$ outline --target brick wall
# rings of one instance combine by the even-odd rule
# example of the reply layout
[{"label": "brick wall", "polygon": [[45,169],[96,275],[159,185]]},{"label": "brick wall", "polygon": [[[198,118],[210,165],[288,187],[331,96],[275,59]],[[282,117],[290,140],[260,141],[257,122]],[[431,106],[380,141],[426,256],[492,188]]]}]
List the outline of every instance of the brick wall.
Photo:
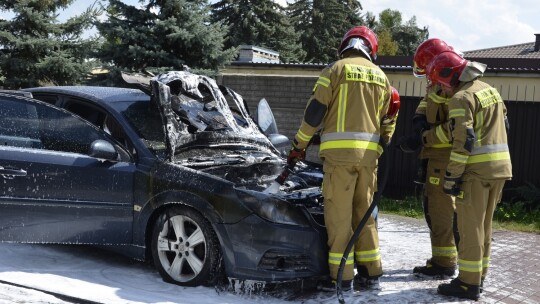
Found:
[{"label": "brick wall", "polygon": [[275,117],[280,133],[292,139],[301,122],[304,109],[313,87],[317,78],[313,77],[273,76],[235,75],[224,75],[221,80],[222,84],[231,88],[243,96],[252,112],[256,110],[256,107],[260,99],[265,98],[271,107]]},{"label": "brick wall", "polygon": [[[280,133],[292,140],[301,123],[305,107],[314,85],[318,77],[278,76],[231,75],[223,75],[218,81],[222,84],[229,87],[234,90],[242,96],[248,104],[249,109],[253,114],[260,99],[265,98],[269,104],[273,112]],[[307,159],[315,162],[319,162],[318,147],[307,148]]]}]

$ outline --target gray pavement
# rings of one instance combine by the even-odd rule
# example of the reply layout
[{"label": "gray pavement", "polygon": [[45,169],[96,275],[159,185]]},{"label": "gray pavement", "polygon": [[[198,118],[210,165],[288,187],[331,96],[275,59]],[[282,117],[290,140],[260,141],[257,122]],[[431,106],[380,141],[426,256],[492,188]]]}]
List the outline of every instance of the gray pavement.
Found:
[{"label": "gray pavement", "polygon": [[485,301],[489,303],[540,303],[540,235],[538,234],[504,231],[495,231],[493,235],[491,266],[488,276],[485,283]]},{"label": "gray pavement", "polygon": [[[104,250],[91,250],[85,246],[69,246],[1,243],[0,248],[0,303],[70,303],[78,301],[65,301],[61,298],[55,298],[50,294],[61,295],[84,300],[77,302],[114,304],[143,303],[175,303],[222,304],[236,303],[285,304],[338,304],[336,293],[312,292],[296,294],[286,293],[273,296],[248,292],[219,292],[211,287],[186,288],[164,283],[155,269],[148,264],[132,261]],[[425,262],[431,253],[428,228],[423,220],[385,214],[379,214],[379,235],[384,274],[381,280],[381,289],[344,293],[347,304],[381,303],[475,303],[437,294],[437,286],[449,279],[421,279],[412,274],[412,268]],[[536,234],[502,231],[494,231],[490,272],[485,282],[484,291],[478,303],[540,303],[540,234]]]},{"label": "gray pavement", "polygon": [[[492,250],[490,266],[490,270],[484,284],[484,290],[479,302],[484,303],[540,303],[540,234],[495,230],[492,236]],[[405,222],[410,225],[417,226],[425,226],[425,222],[422,220],[389,215],[382,216],[392,221]]]}]

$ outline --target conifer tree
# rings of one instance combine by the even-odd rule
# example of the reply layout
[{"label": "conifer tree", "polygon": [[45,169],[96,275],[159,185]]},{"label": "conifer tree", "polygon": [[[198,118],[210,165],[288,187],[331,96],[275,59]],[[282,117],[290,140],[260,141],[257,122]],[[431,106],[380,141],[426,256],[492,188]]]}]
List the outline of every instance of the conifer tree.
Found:
[{"label": "conifer tree", "polygon": [[221,22],[228,26],[228,39],[225,46],[232,47],[237,47],[243,44],[254,45],[271,49],[280,53],[280,59],[284,62],[296,62],[303,61],[305,53],[299,42],[300,35],[295,30],[288,18],[283,7],[271,0],[220,0],[212,5],[212,20],[215,22]]},{"label": "conifer tree", "polygon": [[347,23],[352,26],[362,25],[366,25],[362,17],[361,12],[363,8],[362,7],[361,3],[357,0],[338,0],[337,2],[341,4],[344,8],[345,10]]},{"label": "conifer tree", "polygon": [[77,84],[84,81],[92,69],[92,65],[89,61],[93,51],[97,46],[96,38],[83,38],[83,32],[91,26],[94,19],[100,12],[92,6],[88,8],[83,14],[73,17],[62,23],[57,21],[58,10],[69,6],[74,0],[21,0],[17,1],[7,0],[0,0],[0,10],[8,11],[14,14],[13,20],[0,20],[0,70],[2,75],[1,84],[4,88],[15,89],[49,84],[56,85],[64,85]]},{"label": "conifer tree", "polygon": [[306,62],[329,63],[337,59],[336,54],[337,48],[345,32],[353,26],[364,24],[359,12],[361,5],[357,0],[297,0],[289,4],[287,11],[290,18],[297,32],[301,33],[301,41],[304,48],[307,52],[306,58]]},{"label": "conifer tree", "polygon": [[313,21],[314,17],[313,2],[312,0],[297,0],[289,4],[286,10],[289,18],[296,32],[300,34],[300,40],[302,47],[306,52],[306,56],[305,61],[310,63],[313,59],[312,50],[315,46],[312,38],[314,32]]},{"label": "conifer tree", "polygon": [[109,0],[107,11],[108,19],[97,24],[98,31],[104,38],[103,48],[99,52],[100,59],[122,69],[133,71],[139,71],[157,69],[182,69],[185,64],[194,69],[215,72],[230,62],[236,54],[237,50],[233,48],[224,48],[226,28],[219,23],[210,23],[209,7],[206,0],[151,0],[144,4],[140,8],[125,4],[117,0]]},{"label": "conifer tree", "polygon": [[337,58],[337,49],[346,30],[351,27],[346,17],[347,13],[344,8],[335,0],[317,1],[314,3],[314,28],[319,30],[314,33],[315,44],[319,46],[316,48],[317,52],[312,54],[313,58],[318,62],[323,63],[329,63],[335,61]]}]

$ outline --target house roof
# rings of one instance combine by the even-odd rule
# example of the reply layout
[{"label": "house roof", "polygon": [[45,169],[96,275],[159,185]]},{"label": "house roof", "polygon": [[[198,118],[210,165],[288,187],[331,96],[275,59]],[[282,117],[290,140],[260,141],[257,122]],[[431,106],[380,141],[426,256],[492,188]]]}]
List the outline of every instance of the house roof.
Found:
[{"label": "house roof", "polygon": [[[469,57],[465,52],[465,58],[470,60],[487,64],[487,72],[493,72],[498,73],[502,72],[515,73],[540,73],[540,58],[516,58],[494,57]],[[385,71],[403,71],[412,72],[412,68],[413,56],[379,56],[375,63],[381,67]],[[314,69],[321,69],[327,64],[313,63],[266,63],[244,62],[233,62],[230,66],[245,67],[251,66],[266,67],[290,67]]]},{"label": "house roof", "polygon": [[464,57],[467,59],[484,63],[488,65],[487,72],[513,72],[536,73],[540,72],[540,52],[539,48],[540,44],[540,34],[536,34],[536,41],[526,43],[474,50],[464,52]]},{"label": "house roof", "polygon": [[[469,60],[487,64],[487,72],[534,73],[540,73],[540,34],[536,34],[536,41],[526,43],[474,50],[464,52],[464,57]],[[412,69],[412,56],[380,56],[377,62],[383,69],[392,69],[396,70],[403,69]]]},{"label": "house roof", "polygon": [[[532,42],[491,48],[468,51],[464,51],[464,57],[469,60],[483,63],[488,65],[486,72],[501,73],[532,73],[536,74],[540,73],[540,34],[536,34],[536,41]],[[380,66],[383,70],[398,71],[412,71],[413,56],[379,56],[375,63]],[[322,68],[326,64],[316,63],[281,63],[270,63],[274,67],[279,66],[283,67],[290,66],[305,68]],[[233,66],[252,65],[255,62],[232,62]]]},{"label": "house roof", "polygon": [[535,51],[535,42],[531,42],[529,43],[525,43],[484,49],[465,51],[464,54],[466,58],[496,58],[503,59],[515,58],[536,59],[540,59],[540,51]]}]

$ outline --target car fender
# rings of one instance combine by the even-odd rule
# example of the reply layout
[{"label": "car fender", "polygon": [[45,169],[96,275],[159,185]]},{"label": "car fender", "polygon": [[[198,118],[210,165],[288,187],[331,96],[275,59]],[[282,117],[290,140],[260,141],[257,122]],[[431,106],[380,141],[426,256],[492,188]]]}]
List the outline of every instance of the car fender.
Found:
[{"label": "car fender", "polygon": [[[201,197],[186,191],[171,190],[158,194],[142,207],[139,216],[135,217],[137,223],[134,224],[134,243],[146,247],[148,252],[150,238],[155,221],[164,209],[170,206],[181,204],[192,207],[203,215],[209,222],[212,226],[222,246],[222,251],[226,260],[233,260],[232,246],[230,244],[230,239],[227,235],[227,232],[223,225],[223,218],[215,209],[210,202]],[[146,227],[143,232],[142,227]],[[246,216],[250,213],[246,212]],[[147,251],[146,255],[149,256]]]},{"label": "car fender", "polygon": [[[135,222],[134,227],[146,227],[146,231],[152,228],[149,225],[153,224],[153,218],[157,217],[162,209],[167,205],[182,204],[192,207],[198,211],[212,223],[222,221],[222,217],[217,213],[210,203],[195,194],[185,191],[172,190],[159,193],[153,197],[142,206],[139,207],[139,216],[135,215]],[[135,243],[141,243],[145,237],[145,231],[134,231],[134,239]]]}]

